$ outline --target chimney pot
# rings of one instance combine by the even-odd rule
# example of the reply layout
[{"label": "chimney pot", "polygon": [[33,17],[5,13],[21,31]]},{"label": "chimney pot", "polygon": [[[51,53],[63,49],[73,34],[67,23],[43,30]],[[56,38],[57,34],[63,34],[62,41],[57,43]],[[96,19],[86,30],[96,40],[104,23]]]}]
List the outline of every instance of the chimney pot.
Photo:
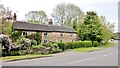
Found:
[{"label": "chimney pot", "polygon": [[51,25],[53,25],[53,23],[52,19],[49,19],[49,20],[48,24]]}]

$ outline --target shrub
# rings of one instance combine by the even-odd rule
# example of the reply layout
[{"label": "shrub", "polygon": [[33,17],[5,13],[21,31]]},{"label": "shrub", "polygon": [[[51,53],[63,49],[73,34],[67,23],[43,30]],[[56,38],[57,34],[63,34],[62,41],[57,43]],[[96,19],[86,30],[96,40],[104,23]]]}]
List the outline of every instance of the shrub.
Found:
[{"label": "shrub", "polygon": [[80,48],[88,47],[92,47],[92,42],[90,41],[78,41],[74,42],[67,42],[67,44],[69,47],[69,49]]},{"label": "shrub", "polygon": [[40,32],[36,32],[36,33],[29,35],[25,35],[26,38],[32,39],[36,41],[38,46],[41,42],[41,33]]},{"label": "shrub", "polygon": [[81,41],[83,42],[82,45],[84,47],[92,47],[92,42],[90,41]]},{"label": "shrub", "polygon": [[40,49],[44,47],[45,46],[39,45],[35,46],[32,46],[32,48],[36,49]]},{"label": "shrub", "polygon": [[65,51],[67,46],[66,47],[66,43],[64,42],[59,42],[57,43],[59,48],[63,50],[61,51]]},{"label": "shrub", "polygon": [[51,45],[51,48],[50,53],[56,53],[60,52],[60,51],[59,47],[57,43],[55,43]]},{"label": "shrub", "polygon": [[96,39],[99,43],[104,39],[102,37],[98,35],[97,37],[96,35]]},{"label": "shrub", "polygon": [[18,44],[19,44],[23,47],[30,47],[31,45],[31,40],[27,38],[22,37],[18,40]]},{"label": "shrub", "polygon": [[37,45],[37,41],[36,40],[32,40],[31,43],[32,46],[36,46]]},{"label": "shrub", "polygon": [[37,44],[38,46],[41,42],[41,33],[37,32],[34,34],[34,40],[38,41],[37,42]]},{"label": "shrub", "polygon": [[67,42],[67,44],[69,47],[69,49],[73,49],[78,47],[77,44],[77,42]]},{"label": "shrub", "polygon": [[93,41],[93,46],[95,47],[99,46],[99,43],[97,41]]},{"label": "shrub", "polygon": [[2,51],[2,56],[10,56],[21,55],[20,52],[15,50],[16,51]]}]

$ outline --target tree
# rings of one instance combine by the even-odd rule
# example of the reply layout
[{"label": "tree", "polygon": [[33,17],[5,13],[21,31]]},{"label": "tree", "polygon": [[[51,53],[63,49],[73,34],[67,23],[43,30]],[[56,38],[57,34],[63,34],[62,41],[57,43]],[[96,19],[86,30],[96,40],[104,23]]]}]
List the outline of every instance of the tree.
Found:
[{"label": "tree", "polygon": [[114,38],[114,34],[104,25],[101,25],[100,28],[101,28],[101,32],[103,35],[103,39],[105,42],[109,42],[107,41],[110,40],[113,36]]},{"label": "tree", "polygon": [[51,15],[54,19],[57,25],[58,24],[59,24],[63,26],[63,25],[72,26],[73,28],[73,21],[76,20],[76,24],[82,23],[81,22],[84,16],[84,14],[80,8],[73,4],[69,4],[61,3],[62,4],[58,4],[53,10],[53,13]]},{"label": "tree", "polygon": [[97,13],[93,12],[94,11],[90,11],[88,12],[87,13],[87,14],[84,19],[84,24],[81,28],[79,32],[80,32],[79,35],[79,36],[81,39],[82,40],[88,40],[101,42],[103,38],[102,34],[101,33],[100,23]]},{"label": "tree", "polygon": [[1,17],[0,22],[0,29],[3,29],[1,30],[0,31],[0,33],[4,33],[8,35],[10,35],[10,33],[11,29],[10,29],[12,24],[11,21],[12,18],[9,17],[12,17],[11,11],[12,12],[7,6],[7,8],[3,6],[5,5],[1,4],[0,7],[0,19]]},{"label": "tree", "polygon": [[101,26],[101,30],[102,28],[101,33],[103,34],[103,38],[105,42],[109,42],[107,41],[115,36],[114,33],[113,35],[115,25],[114,24],[114,23],[107,22],[106,18],[104,17],[106,16],[101,16],[99,17],[101,24],[102,22]]},{"label": "tree", "polygon": [[45,12],[41,10],[39,11],[32,11],[28,12],[25,16],[27,21],[30,22],[34,23],[45,24],[45,23],[47,20],[47,16]]},{"label": "tree", "polygon": [[106,22],[108,21],[106,20],[105,16],[101,16],[99,17],[101,24],[102,22],[102,26],[103,25],[112,32],[114,32],[115,24],[115,23]]}]

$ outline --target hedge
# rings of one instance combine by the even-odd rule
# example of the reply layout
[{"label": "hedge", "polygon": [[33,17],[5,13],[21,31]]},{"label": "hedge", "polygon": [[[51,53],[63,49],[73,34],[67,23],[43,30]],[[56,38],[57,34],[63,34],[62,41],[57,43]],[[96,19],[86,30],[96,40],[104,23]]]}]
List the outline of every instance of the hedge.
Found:
[{"label": "hedge", "polygon": [[92,47],[92,42],[90,41],[78,41],[74,42],[67,42],[67,44],[69,47],[69,49],[80,48],[88,47]]},{"label": "hedge", "polygon": [[65,51],[67,48],[67,47],[65,42],[59,42],[57,43],[59,48],[63,50],[61,51]]},{"label": "hedge", "polygon": [[99,46],[99,43],[97,41],[93,41],[93,47],[95,47]]},{"label": "hedge", "polygon": [[18,51],[14,50],[9,52],[3,51],[3,56],[10,55],[18,55],[33,54],[49,54],[58,53],[64,51],[68,49],[81,48],[85,48],[95,46],[93,47],[99,46],[99,43],[97,41],[93,41],[93,43],[90,41],[77,41],[73,42],[64,42],[50,43],[39,45],[35,45],[37,46],[33,45],[34,46],[30,47],[30,49],[25,48],[27,49],[17,50]]}]

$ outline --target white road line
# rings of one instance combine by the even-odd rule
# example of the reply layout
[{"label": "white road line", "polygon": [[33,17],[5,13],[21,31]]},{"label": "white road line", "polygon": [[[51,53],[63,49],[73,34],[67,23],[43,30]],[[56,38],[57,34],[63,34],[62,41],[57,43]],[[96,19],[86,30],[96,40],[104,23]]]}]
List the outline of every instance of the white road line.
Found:
[{"label": "white road line", "polygon": [[111,53],[103,55],[104,56],[108,56],[114,53]]},{"label": "white road line", "polygon": [[89,58],[91,59],[87,59],[89,60],[96,59],[94,58]]},{"label": "white road line", "polygon": [[94,58],[88,58],[90,59],[85,59],[78,61],[72,62],[67,64],[71,64],[81,62],[88,60],[96,59]]}]

